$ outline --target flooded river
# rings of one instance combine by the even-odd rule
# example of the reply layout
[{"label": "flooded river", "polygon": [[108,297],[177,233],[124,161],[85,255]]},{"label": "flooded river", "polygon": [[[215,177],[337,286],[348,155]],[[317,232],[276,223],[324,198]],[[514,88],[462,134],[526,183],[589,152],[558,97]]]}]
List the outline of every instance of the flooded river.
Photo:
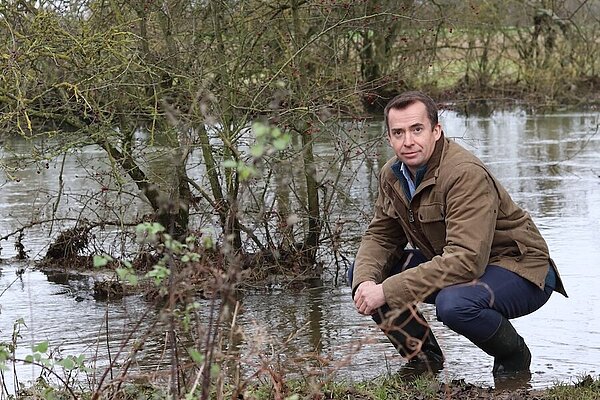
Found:
[{"label": "flooded river", "polygon": [[[558,382],[569,383],[586,374],[600,374],[600,232],[600,117],[598,113],[570,113],[534,116],[521,112],[498,112],[489,117],[464,117],[447,111],[441,120],[447,136],[454,137],[486,162],[518,203],[529,211],[546,239],[570,295],[568,299],[555,293],[547,304],[534,314],[514,320],[514,324],[532,351],[532,388],[543,388]],[[299,290],[282,288],[263,293],[242,294],[237,321],[245,335],[240,346],[243,352],[258,338],[272,345],[268,356],[284,365],[304,354],[319,355],[321,372],[337,379],[360,381],[396,372],[404,362],[369,319],[356,313],[350,300],[350,292],[343,281],[335,285],[326,280],[323,286]],[[146,310],[145,302],[139,296],[130,296],[115,302],[100,302],[85,294],[93,281],[86,277],[48,275],[27,267],[26,263],[14,260],[13,242],[2,242],[2,262],[0,266],[0,341],[10,341],[14,321],[23,319],[17,356],[24,357],[35,343],[47,340],[64,355],[86,354],[88,359],[97,359],[98,365],[106,365],[108,356],[105,335],[107,315],[111,333],[109,341],[115,349]],[[55,193],[56,172],[33,165],[21,170],[21,181],[34,180],[47,186],[41,190],[3,178],[0,193],[0,236],[5,235],[31,220],[31,214],[52,206],[43,202],[45,193]],[[465,339],[450,331],[434,320],[432,308],[424,307],[424,313],[430,322],[447,358],[439,379],[463,379],[468,382],[493,386],[491,370],[493,360]],[[140,368],[157,368],[163,333],[146,339],[145,349],[136,360]],[[42,256],[49,239],[45,233],[28,233],[26,244],[32,258]],[[65,164],[66,183],[83,185],[79,163]],[[33,381],[39,372],[30,366],[18,364],[17,374],[20,381]],[[361,193],[367,207],[374,188],[371,182],[360,188],[360,178],[350,191]],[[10,389],[14,383],[13,370],[3,372],[4,383]],[[335,151],[322,142],[317,149],[325,154]],[[365,228],[355,227],[357,236]],[[92,152],[87,157],[100,156]]]}]

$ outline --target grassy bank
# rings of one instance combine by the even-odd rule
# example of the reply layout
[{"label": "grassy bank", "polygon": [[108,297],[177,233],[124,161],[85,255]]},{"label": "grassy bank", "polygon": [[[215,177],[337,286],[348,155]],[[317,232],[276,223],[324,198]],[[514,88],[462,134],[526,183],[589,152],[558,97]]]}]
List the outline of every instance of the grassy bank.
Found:
[{"label": "grassy bank", "polygon": [[[398,377],[389,377],[356,384],[349,384],[342,382],[297,381],[285,382],[278,381],[253,385],[244,389],[223,387],[224,391],[214,392],[204,397],[201,392],[191,392],[177,398],[194,399],[248,399],[257,400],[278,399],[295,400],[299,399],[364,400],[381,400],[385,399],[410,400],[445,400],[449,399],[476,400],[600,400],[600,377],[580,377],[574,384],[559,384],[546,389],[516,389],[512,390],[481,387],[458,380],[444,382],[428,377],[421,377],[411,381],[405,381]],[[108,391],[92,394],[92,392],[73,392],[63,391],[50,387],[40,380],[36,385],[20,392],[14,397],[10,396],[7,398],[22,399],[116,399],[123,400],[146,399],[163,399],[172,398],[165,387],[149,385],[125,385],[117,391]]]}]

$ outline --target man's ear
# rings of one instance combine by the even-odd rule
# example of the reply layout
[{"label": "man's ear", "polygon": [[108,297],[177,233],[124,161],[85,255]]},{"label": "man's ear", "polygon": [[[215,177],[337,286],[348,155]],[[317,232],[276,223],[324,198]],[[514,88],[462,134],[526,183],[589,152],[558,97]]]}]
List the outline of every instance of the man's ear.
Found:
[{"label": "man's ear", "polygon": [[441,137],[442,133],[442,128],[440,124],[438,122],[433,129],[434,137],[436,141]]}]

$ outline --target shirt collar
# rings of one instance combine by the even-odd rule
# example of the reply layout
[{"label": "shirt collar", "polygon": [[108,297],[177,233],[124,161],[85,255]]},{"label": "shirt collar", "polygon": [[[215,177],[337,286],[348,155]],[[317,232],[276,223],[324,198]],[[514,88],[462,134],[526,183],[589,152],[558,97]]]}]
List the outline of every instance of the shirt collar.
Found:
[{"label": "shirt collar", "polygon": [[410,172],[406,164],[402,163],[401,162],[400,169],[400,170],[406,180],[410,194],[411,199],[412,198],[416,189],[416,184],[412,177]]}]

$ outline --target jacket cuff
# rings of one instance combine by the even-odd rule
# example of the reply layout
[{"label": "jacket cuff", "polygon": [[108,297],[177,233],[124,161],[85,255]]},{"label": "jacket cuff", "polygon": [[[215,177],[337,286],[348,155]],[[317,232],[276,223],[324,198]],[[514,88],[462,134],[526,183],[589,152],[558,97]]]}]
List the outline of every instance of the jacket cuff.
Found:
[{"label": "jacket cuff", "polygon": [[401,292],[401,288],[398,284],[398,282],[394,282],[394,278],[399,276],[395,275],[387,279],[382,282],[382,286],[386,302],[391,309],[401,309],[405,308],[408,304],[408,300],[402,296]]}]

